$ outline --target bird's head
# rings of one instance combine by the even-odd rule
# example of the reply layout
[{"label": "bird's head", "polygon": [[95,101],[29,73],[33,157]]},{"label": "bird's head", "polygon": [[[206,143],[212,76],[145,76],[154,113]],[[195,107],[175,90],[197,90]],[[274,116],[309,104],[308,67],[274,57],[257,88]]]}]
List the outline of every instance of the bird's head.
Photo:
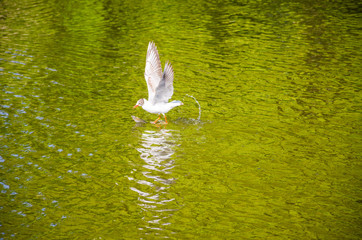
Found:
[{"label": "bird's head", "polygon": [[143,106],[145,101],[144,101],[143,97],[142,99],[139,99],[136,104],[133,108],[137,108],[139,106]]}]

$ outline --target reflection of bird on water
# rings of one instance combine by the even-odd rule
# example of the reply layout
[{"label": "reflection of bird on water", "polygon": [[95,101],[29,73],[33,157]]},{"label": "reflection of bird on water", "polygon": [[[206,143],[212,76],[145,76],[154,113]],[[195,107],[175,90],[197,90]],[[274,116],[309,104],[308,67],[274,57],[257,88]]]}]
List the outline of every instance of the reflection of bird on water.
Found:
[{"label": "reflection of bird on water", "polygon": [[157,234],[163,234],[165,226],[171,224],[169,219],[172,215],[179,207],[171,190],[171,185],[175,184],[175,179],[173,176],[174,161],[172,156],[174,155],[175,149],[178,145],[175,136],[176,131],[161,129],[162,130],[155,131],[145,130],[142,134],[140,145],[136,150],[140,153],[141,164],[137,164],[128,177],[133,183],[130,189],[139,194],[138,203],[144,213],[143,222],[144,220],[144,227],[140,226],[139,230],[144,230],[146,234],[153,232],[157,232]]},{"label": "reflection of bird on water", "polygon": [[138,100],[134,108],[141,106],[145,110],[151,113],[159,114],[159,116],[153,123],[155,124],[161,117],[161,112],[165,118],[166,125],[168,123],[165,114],[173,108],[184,104],[180,101],[174,101],[168,102],[173,94],[173,80],[174,74],[173,69],[170,63],[166,62],[166,64],[163,73],[159,56],[157,48],[153,42],[150,42],[148,46],[147,54],[146,58],[145,77],[148,89],[148,101],[144,98]]}]

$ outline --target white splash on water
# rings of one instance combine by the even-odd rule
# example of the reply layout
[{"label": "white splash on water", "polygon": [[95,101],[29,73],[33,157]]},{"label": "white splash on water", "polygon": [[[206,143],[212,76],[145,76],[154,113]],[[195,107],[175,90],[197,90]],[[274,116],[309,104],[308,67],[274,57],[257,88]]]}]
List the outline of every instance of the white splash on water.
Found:
[{"label": "white splash on water", "polygon": [[193,98],[198,105],[199,109],[199,115],[197,120],[200,121],[201,117],[201,107],[199,103],[196,98],[190,95],[186,94],[186,96]]}]

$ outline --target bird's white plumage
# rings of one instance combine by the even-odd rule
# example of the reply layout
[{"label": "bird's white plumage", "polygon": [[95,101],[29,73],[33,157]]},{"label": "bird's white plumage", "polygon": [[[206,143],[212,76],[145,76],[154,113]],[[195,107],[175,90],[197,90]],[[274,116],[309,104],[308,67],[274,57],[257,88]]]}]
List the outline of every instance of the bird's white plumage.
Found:
[{"label": "bird's white plumage", "polygon": [[166,63],[163,74],[160,60],[157,48],[153,42],[149,42],[146,59],[145,74],[145,79],[147,84],[148,90],[148,101],[154,105],[160,103],[167,103],[170,98],[172,97],[173,93],[173,79],[174,75],[172,65],[168,62]]},{"label": "bird's white plumage", "polygon": [[156,90],[156,94],[154,100],[155,103],[167,103],[172,96],[173,94],[173,80],[174,74],[173,69],[170,63],[168,61],[165,65],[164,71],[162,77],[162,78]]}]

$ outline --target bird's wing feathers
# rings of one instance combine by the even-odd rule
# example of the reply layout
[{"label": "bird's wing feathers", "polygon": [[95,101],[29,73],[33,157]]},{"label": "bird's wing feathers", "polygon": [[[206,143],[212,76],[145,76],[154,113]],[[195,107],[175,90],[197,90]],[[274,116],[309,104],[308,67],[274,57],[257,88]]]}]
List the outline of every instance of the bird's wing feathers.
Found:
[{"label": "bird's wing feathers", "polygon": [[153,104],[162,103],[167,103],[170,98],[172,97],[173,93],[173,83],[174,73],[171,64],[167,62],[164,69],[163,74],[160,60],[157,48],[153,42],[150,42],[148,48],[146,60],[145,77],[147,84],[149,96],[148,100]]},{"label": "bird's wing feathers", "polygon": [[148,46],[147,54],[146,59],[145,74],[144,74],[148,89],[148,101],[153,102],[156,94],[156,90],[160,83],[162,79],[162,69],[160,60],[157,48],[153,42],[150,42]]},{"label": "bird's wing feathers", "polygon": [[154,100],[155,103],[167,103],[172,96],[173,94],[173,82],[174,74],[173,69],[170,63],[167,62],[165,66],[161,81],[156,89],[156,94]]}]

